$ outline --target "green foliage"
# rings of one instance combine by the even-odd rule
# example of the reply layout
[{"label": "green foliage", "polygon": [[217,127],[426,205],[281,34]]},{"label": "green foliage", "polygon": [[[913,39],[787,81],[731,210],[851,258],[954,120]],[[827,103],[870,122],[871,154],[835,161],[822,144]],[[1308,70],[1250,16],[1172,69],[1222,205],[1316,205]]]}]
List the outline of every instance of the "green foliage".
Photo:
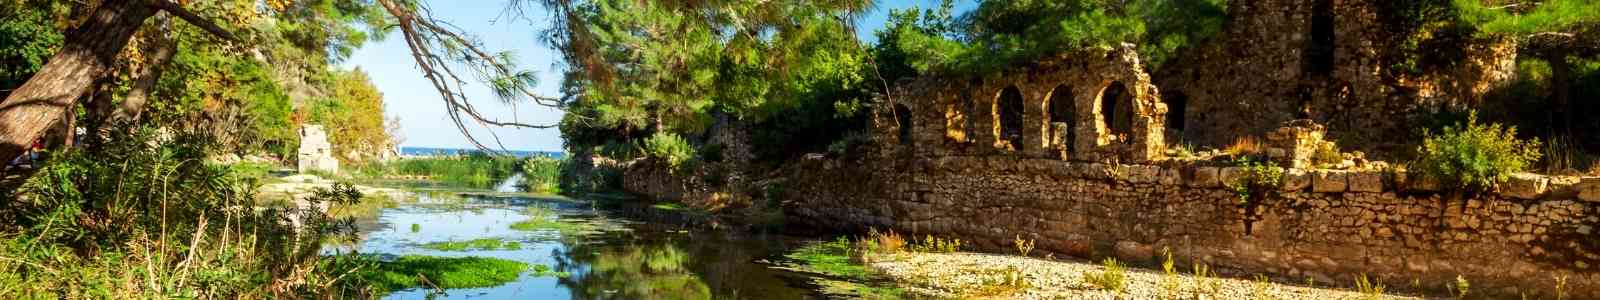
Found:
[{"label": "green foliage", "polygon": [[906,53],[908,64],[923,72],[938,70],[970,74],[988,74],[1047,56],[1077,51],[1086,48],[1103,48],[1125,43],[1135,43],[1148,66],[1155,70],[1182,50],[1220,33],[1225,16],[1225,1],[1115,1],[1081,0],[1063,1],[1030,0],[1026,1],[984,1],[974,10],[956,18],[943,14],[933,14],[913,27],[909,21],[916,20],[916,13],[902,13],[892,20],[891,30],[897,30],[899,53]]},{"label": "green foliage", "polygon": [[1238,196],[1241,204],[1248,204],[1254,202],[1259,203],[1267,192],[1274,191],[1282,184],[1283,169],[1270,162],[1259,162],[1251,160],[1244,160],[1239,165],[1245,175],[1236,181],[1227,183],[1228,188]]},{"label": "green foliage", "polygon": [[341,161],[358,164],[373,160],[377,154],[387,150],[392,143],[389,129],[385,123],[385,114],[381,94],[364,71],[358,69],[350,71],[330,71],[331,83],[333,93],[330,97],[310,99],[299,113],[306,124],[323,124],[329,137],[333,152]]},{"label": "green foliage", "polygon": [[476,152],[465,156],[446,156],[404,159],[388,162],[383,164],[362,169],[363,176],[376,177],[391,175],[425,176],[434,181],[457,187],[474,188],[492,188],[495,184],[517,172],[522,172],[525,161],[514,157],[495,156]]},{"label": "green foliage", "polygon": [[1112,291],[1120,295],[1125,291],[1127,278],[1125,265],[1112,258],[1105,258],[1102,262],[1102,270],[1098,272],[1089,271],[1085,271],[1082,277],[1085,282],[1097,288],[1104,290]]},{"label": "green foliage", "polygon": [[860,279],[866,279],[870,276],[867,268],[852,259],[853,248],[849,239],[844,237],[840,237],[832,241],[813,243],[805,246],[786,256],[801,263],[807,270],[831,276]]},{"label": "green foliage", "polygon": [[442,289],[492,287],[516,280],[521,273],[529,269],[529,264],[505,259],[481,257],[438,257],[414,255],[400,256],[396,261],[380,263],[375,270],[365,271],[360,274],[381,291],[396,291],[416,287],[434,287],[423,284],[422,278]]},{"label": "green foliage", "polygon": [[952,253],[960,251],[964,243],[959,239],[949,239],[930,235],[926,235],[924,239],[917,243],[913,243],[909,248],[913,251],[919,252],[942,253]]},{"label": "green foliage", "polygon": [[[1481,32],[1491,34],[1504,34],[1525,35],[1543,32],[1553,32],[1566,30],[1600,20],[1600,3],[1584,0],[1552,0],[1540,1],[1532,10],[1516,10],[1488,5],[1480,1],[1466,0],[1454,0],[1453,3],[1460,13],[1463,22],[1477,26]],[[1522,13],[1514,13],[1518,11],[1525,11]]]},{"label": "green foliage", "polygon": [[666,164],[670,167],[677,168],[681,166],[695,157],[695,148],[684,139],[675,133],[665,132],[661,133],[657,133],[645,140],[644,146],[645,152],[648,156]]},{"label": "green foliage", "polygon": [[[365,284],[337,276],[360,264],[346,255],[321,255],[321,240],[353,239],[353,222],[302,211],[298,208],[257,207],[253,196],[255,177],[229,167],[203,163],[204,156],[217,145],[207,136],[180,131],[159,140],[154,129],[111,130],[105,141],[91,136],[83,147],[59,153],[13,194],[13,198],[0,212],[0,258],[0,285],[0,298],[235,298],[270,293],[308,296],[359,293]],[[333,189],[320,189],[304,199],[312,208],[322,203],[341,205],[359,201],[361,194],[349,185],[336,184]]]},{"label": "green foliage", "polygon": [[39,9],[29,9],[11,6],[23,6],[16,3],[0,3],[0,97],[7,95],[9,91],[20,86],[36,72],[56,50],[63,41],[63,34],[53,25],[49,12]]},{"label": "green foliage", "polygon": [[1540,157],[1540,142],[1536,139],[1526,141],[1516,138],[1516,127],[1504,127],[1499,124],[1478,124],[1476,112],[1471,112],[1466,122],[1444,127],[1437,136],[1430,131],[1424,131],[1425,141],[1419,146],[1416,161],[1410,165],[1423,176],[1435,179],[1448,187],[1462,191],[1471,192],[1487,191],[1508,178],[1511,174],[1525,170]]}]

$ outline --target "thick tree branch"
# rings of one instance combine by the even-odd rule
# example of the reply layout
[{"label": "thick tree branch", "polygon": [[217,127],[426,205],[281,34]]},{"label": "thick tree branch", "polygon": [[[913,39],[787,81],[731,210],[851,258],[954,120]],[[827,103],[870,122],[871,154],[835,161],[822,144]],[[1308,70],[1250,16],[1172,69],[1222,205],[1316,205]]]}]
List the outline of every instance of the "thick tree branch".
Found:
[{"label": "thick tree branch", "polygon": [[227,30],[219,26],[215,23],[190,11],[178,4],[169,0],[154,0],[152,6],[157,9],[166,12],[184,20],[184,21],[201,29],[216,37],[230,41],[238,41],[237,37]]}]

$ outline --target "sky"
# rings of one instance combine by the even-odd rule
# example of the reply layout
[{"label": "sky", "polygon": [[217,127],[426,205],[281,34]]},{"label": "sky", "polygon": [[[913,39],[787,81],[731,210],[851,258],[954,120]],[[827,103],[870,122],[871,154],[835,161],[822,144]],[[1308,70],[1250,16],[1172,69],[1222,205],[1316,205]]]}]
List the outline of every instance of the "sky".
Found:
[{"label": "sky", "polygon": [[[343,63],[344,68],[365,70],[384,97],[386,114],[399,119],[401,129],[399,135],[402,147],[474,148],[449,119],[446,106],[437,92],[418,70],[403,39],[397,32],[380,41],[368,42]],[[539,42],[536,35],[548,26],[548,16],[542,11],[529,11],[529,19],[511,18],[502,14],[505,1],[427,0],[436,17],[454,24],[483,42],[487,50],[515,52],[520,67],[538,72],[540,82],[535,91],[542,95],[557,96],[560,81],[559,52]],[[513,105],[502,104],[486,86],[480,83],[470,82],[463,92],[487,117],[533,124],[553,124],[561,120],[561,111],[528,103]],[[469,123],[475,137],[489,147],[496,148],[494,136],[499,136],[500,145],[509,150],[561,151],[563,145],[558,129],[483,128]],[[939,0],[886,0],[878,2],[878,7],[858,22],[858,35],[869,44],[876,40],[872,33],[884,26],[890,10],[919,6],[925,8],[938,6]],[[958,11],[972,7],[971,1],[957,1]]]}]

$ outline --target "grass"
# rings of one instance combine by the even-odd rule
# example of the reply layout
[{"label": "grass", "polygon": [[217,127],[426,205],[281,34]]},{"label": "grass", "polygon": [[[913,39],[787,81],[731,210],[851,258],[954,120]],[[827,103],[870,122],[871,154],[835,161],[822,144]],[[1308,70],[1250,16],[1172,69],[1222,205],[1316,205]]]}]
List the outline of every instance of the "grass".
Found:
[{"label": "grass", "polygon": [[358,169],[355,174],[367,178],[380,178],[394,175],[417,176],[425,177],[448,186],[484,189],[491,188],[501,180],[521,171],[525,160],[519,158],[475,154],[463,156],[445,156],[421,158],[403,159],[381,164],[375,164]]},{"label": "grass", "polygon": [[810,271],[831,276],[864,280],[869,278],[869,273],[867,268],[852,258],[852,245],[849,239],[844,237],[840,237],[835,240],[807,245],[786,256],[801,263],[804,268]]},{"label": "grass", "polygon": [[453,241],[433,242],[421,245],[422,248],[443,251],[459,251],[482,250],[516,250],[521,249],[522,245],[518,242],[512,241],[504,241],[497,239],[483,238],[466,241]]},{"label": "grass", "polygon": [[1386,287],[1380,283],[1370,280],[1368,276],[1364,274],[1361,274],[1356,277],[1355,285],[1357,290],[1361,295],[1362,299],[1372,300],[1383,299]]},{"label": "grass", "polygon": [[1254,136],[1241,136],[1223,150],[1224,153],[1235,156],[1253,156],[1261,153],[1264,151],[1264,147]]},{"label": "grass", "polygon": [[1035,240],[1031,239],[1024,239],[1017,235],[1013,241],[1014,245],[1018,251],[1021,256],[1027,257],[1031,251],[1031,250],[1035,248]]},{"label": "grass", "polygon": [[529,265],[522,262],[496,258],[474,257],[441,257],[414,255],[401,256],[394,261],[381,263],[376,269],[362,275],[381,291],[394,291],[417,287],[435,287],[425,285],[422,278],[442,289],[491,287],[501,285],[517,279],[521,272],[529,269]]},{"label": "grass", "polygon": [[583,231],[589,228],[583,224],[561,221],[557,214],[550,208],[536,205],[526,208],[525,213],[530,217],[528,219],[511,224],[510,229],[525,231],[556,231],[565,234]]}]

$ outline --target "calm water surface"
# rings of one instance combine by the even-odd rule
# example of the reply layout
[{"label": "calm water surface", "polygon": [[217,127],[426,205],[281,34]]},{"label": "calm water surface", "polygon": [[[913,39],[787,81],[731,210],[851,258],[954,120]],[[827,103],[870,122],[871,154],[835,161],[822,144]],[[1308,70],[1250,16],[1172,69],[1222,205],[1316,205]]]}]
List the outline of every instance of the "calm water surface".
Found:
[{"label": "calm water surface", "polygon": [[[586,202],[550,198],[467,196],[463,199],[442,200],[419,194],[418,204],[383,210],[378,219],[360,223],[363,239],[356,247],[362,252],[398,255],[469,256],[496,257],[549,266],[553,271],[570,273],[568,277],[540,276],[531,271],[523,273],[516,281],[498,287],[447,290],[447,295],[429,295],[428,290],[416,289],[393,293],[384,299],[807,299],[820,298],[806,275],[771,268],[764,261],[781,257],[785,251],[799,246],[804,240],[777,235],[695,230],[667,223],[640,221],[642,217],[625,218],[619,213],[591,208]],[[553,230],[523,231],[510,229],[510,225],[530,218],[524,211],[531,205],[552,208],[562,221],[589,223],[600,229],[566,234]],[[443,241],[464,241],[489,238],[520,242],[522,247],[516,250],[438,251],[421,248],[422,244]]]}]

